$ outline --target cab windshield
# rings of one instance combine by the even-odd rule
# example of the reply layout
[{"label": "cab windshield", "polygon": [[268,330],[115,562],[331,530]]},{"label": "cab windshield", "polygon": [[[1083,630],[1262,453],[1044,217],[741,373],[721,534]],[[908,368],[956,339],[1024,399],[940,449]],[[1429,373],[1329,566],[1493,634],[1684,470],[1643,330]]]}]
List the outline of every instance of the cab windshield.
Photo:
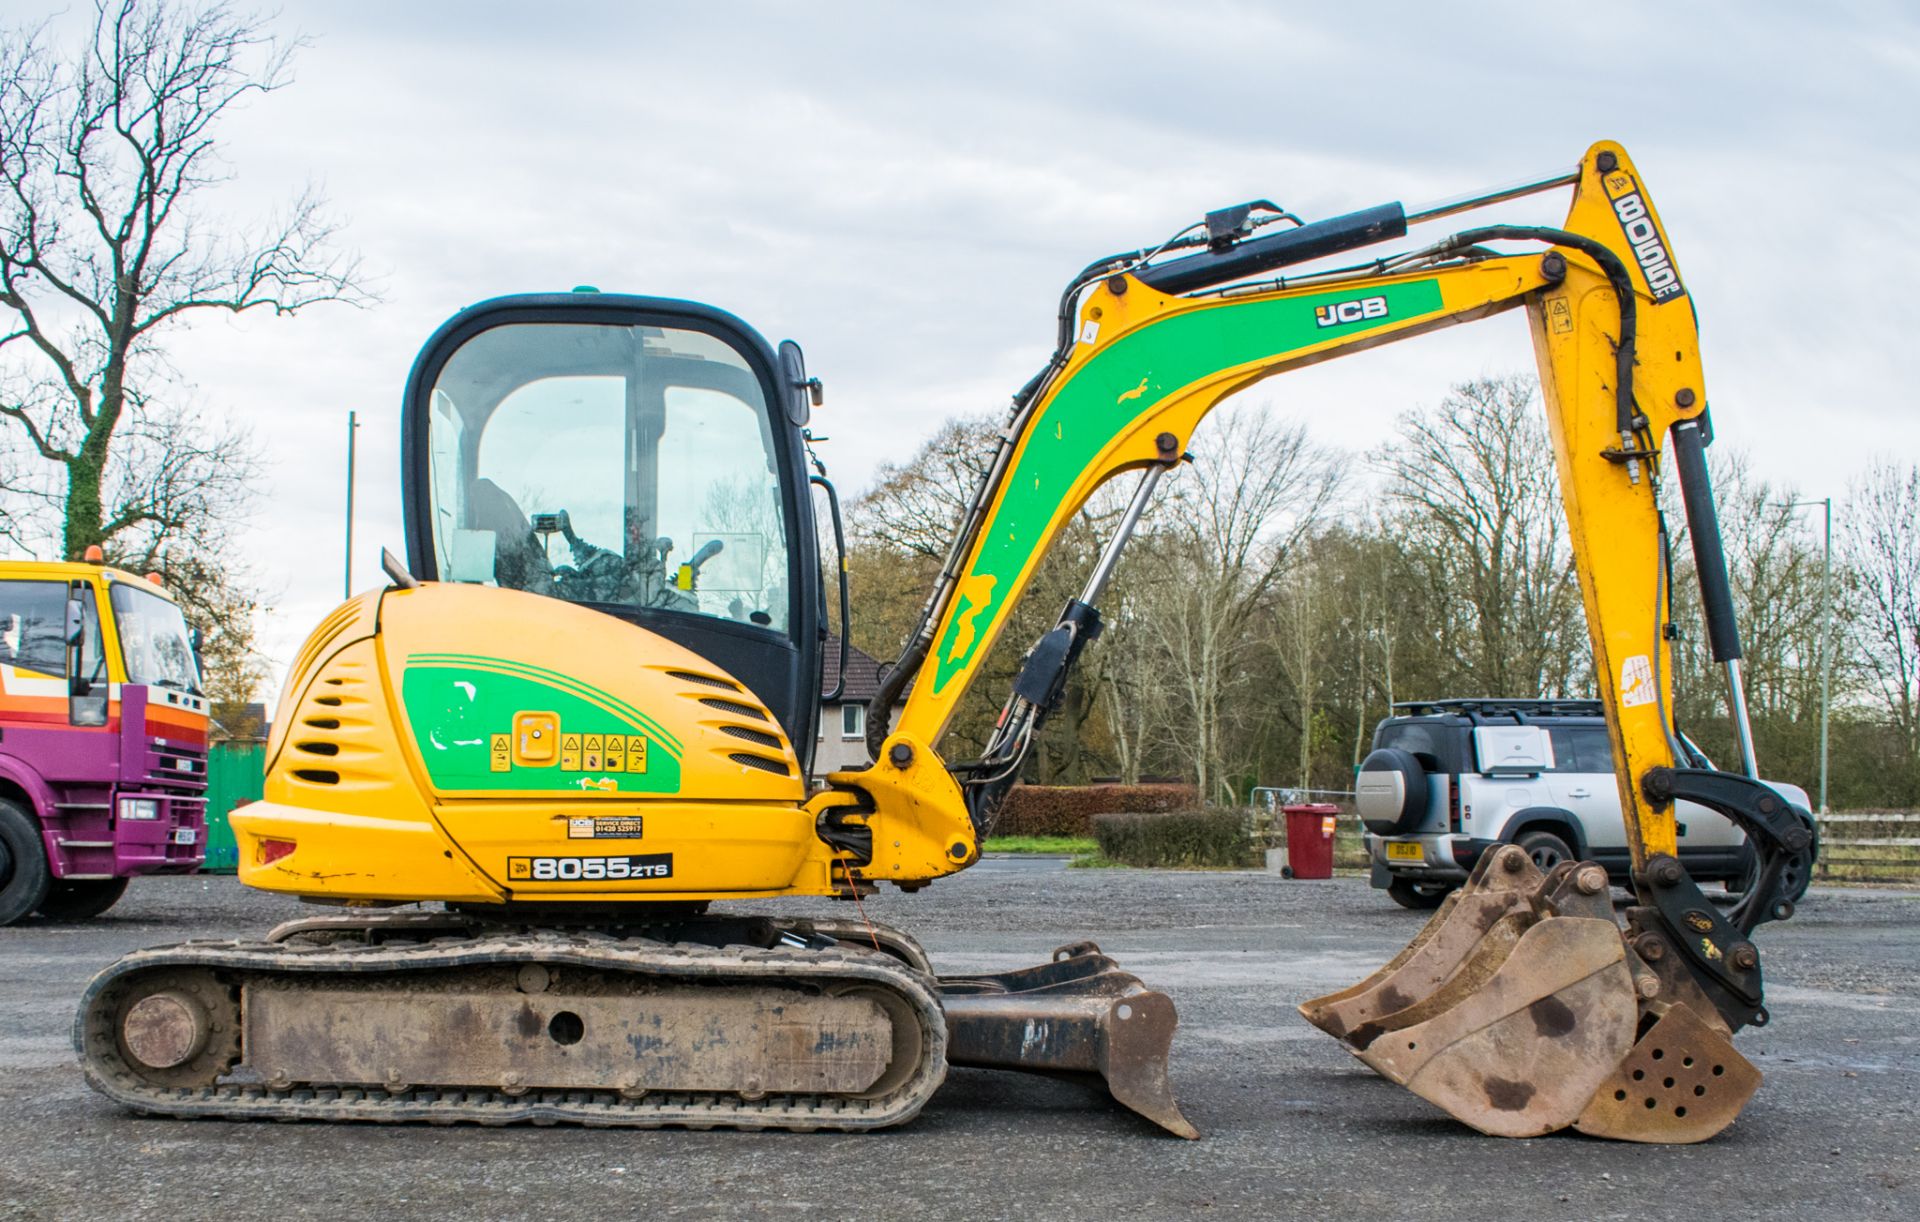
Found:
[{"label": "cab windshield", "polygon": [[739,351],[717,337],[689,330],[639,326],[527,323],[493,327],[463,344],[442,368],[431,393],[429,437],[434,545],[441,579],[502,586],[610,609],[649,608],[716,617],[785,631],[789,617],[787,539],[774,437],[760,381]]},{"label": "cab windshield", "polygon": [[113,582],[109,590],[128,683],[158,686],[188,693],[201,694],[200,678],[184,616],[177,605],[159,596],[123,582]]}]

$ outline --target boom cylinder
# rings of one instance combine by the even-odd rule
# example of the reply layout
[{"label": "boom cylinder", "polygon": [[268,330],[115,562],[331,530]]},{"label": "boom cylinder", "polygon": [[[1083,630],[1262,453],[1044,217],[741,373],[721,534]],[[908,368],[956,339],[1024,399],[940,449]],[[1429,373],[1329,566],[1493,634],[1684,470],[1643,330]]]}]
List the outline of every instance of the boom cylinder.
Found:
[{"label": "boom cylinder", "polygon": [[1729,684],[1731,709],[1746,774],[1758,777],[1740,662],[1742,652],[1713,494],[1704,452],[1711,436],[1698,419],[1676,423],[1671,431],[1673,453],[1695,558],[1710,649],[1714,660],[1725,665]]},{"label": "boom cylinder", "polygon": [[1310,261],[1405,235],[1407,220],[1402,204],[1395,202],[1312,223],[1269,236],[1247,240],[1220,251],[1209,251],[1159,265],[1136,269],[1131,274],[1149,286],[1168,295],[1189,292],[1272,269]]}]

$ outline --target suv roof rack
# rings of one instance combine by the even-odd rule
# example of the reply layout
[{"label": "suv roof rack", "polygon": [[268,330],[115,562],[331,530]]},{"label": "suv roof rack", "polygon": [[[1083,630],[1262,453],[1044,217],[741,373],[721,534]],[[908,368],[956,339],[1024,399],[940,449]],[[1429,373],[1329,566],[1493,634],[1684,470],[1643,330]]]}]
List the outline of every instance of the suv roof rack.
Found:
[{"label": "suv roof rack", "polygon": [[1475,719],[1486,716],[1509,716],[1521,721],[1530,716],[1604,716],[1603,706],[1597,699],[1533,698],[1457,698],[1438,700],[1396,702],[1391,707],[1397,714],[1408,716],[1456,714]]}]

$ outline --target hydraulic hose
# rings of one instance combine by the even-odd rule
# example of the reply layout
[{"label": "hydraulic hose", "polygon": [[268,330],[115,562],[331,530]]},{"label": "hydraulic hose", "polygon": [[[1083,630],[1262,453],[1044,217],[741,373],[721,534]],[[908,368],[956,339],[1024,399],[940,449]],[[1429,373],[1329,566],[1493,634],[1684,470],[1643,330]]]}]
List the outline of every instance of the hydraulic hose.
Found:
[{"label": "hydraulic hose", "polygon": [[1467,230],[1454,235],[1441,244],[1443,248],[1464,249],[1484,241],[1497,240],[1536,241],[1576,250],[1597,262],[1613,289],[1618,303],[1620,331],[1616,344],[1615,388],[1617,428],[1624,438],[1636,431],[1636,416],[1632,396],[1632,381],[1637,333],[1637,300],[1626,265],[1610,248],[1592,238],[1551,227],[1496,225]]}]

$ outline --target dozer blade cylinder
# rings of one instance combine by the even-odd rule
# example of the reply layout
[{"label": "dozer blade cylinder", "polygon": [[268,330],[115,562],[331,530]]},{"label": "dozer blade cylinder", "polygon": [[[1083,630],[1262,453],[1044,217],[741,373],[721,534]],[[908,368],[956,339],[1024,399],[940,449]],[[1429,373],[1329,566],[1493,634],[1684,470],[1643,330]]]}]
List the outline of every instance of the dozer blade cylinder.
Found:
[{"label": "dozer blade cylinder", "polygon": [[940,978],[942,1004],[946,1019],[948,1064],[1054,1074],[1099,1075],[1115,1100],[1174,1135],[1195,1140],[1200,1133],[1181,1113],[1168,1079],[1167,1059],[1178,1016],[1170,999],[1122,971],[1090,942],[1061,948],[1050,963],[1001,975]]}]

